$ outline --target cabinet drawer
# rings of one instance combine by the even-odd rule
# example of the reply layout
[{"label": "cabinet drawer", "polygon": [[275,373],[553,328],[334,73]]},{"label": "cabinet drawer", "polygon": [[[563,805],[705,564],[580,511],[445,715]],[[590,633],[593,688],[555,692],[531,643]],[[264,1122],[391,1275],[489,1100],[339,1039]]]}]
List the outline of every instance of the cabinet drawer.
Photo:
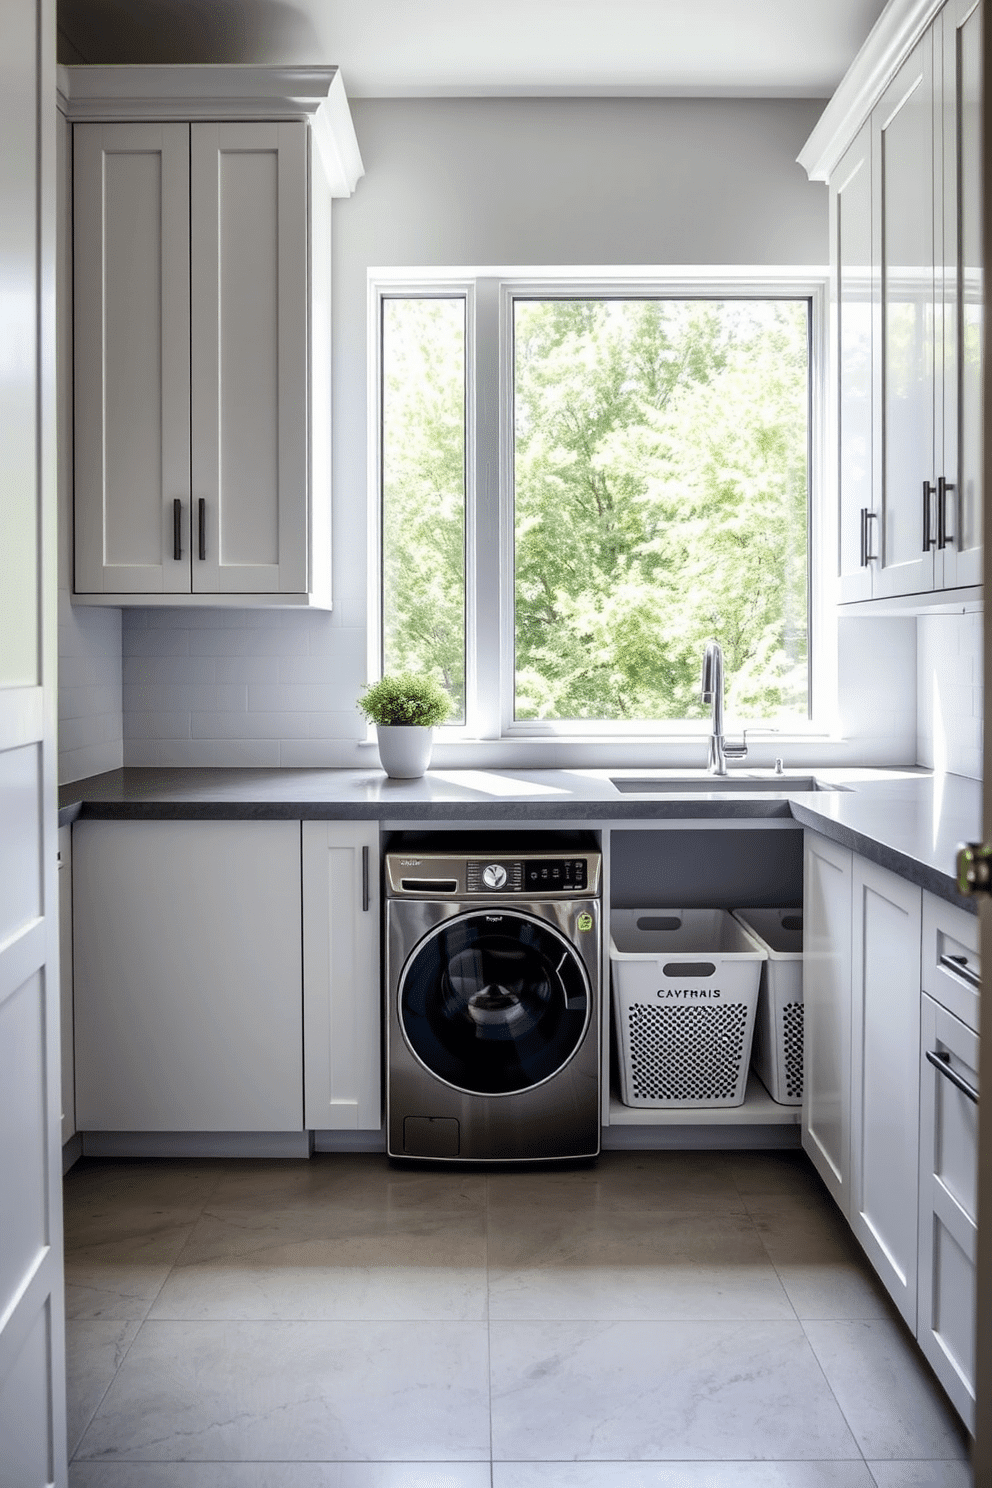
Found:
[{"label": "cabinet drawer", "polygon": [[[968,1027],[924,994],[922,1002],[918,1342],[968,1427],[974,1429],[975,1282],[977,1189],[977,1102],[954,1078],[978,1092],[979,1039]],[[934,1065],[934,1058],[947,1064],[949,1075]]]},{"label": "cabinet drawer", "polygon": [[980,968],[978,917],[927,892],[923,894],[922,989],[938,1003],[962,1021],[974,1032],[978,1031]]}]

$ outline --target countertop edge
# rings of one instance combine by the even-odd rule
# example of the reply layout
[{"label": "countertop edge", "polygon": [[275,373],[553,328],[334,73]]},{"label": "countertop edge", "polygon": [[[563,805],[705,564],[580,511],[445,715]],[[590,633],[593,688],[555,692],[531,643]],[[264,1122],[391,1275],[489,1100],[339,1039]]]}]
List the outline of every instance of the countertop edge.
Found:
[{"label": "countertop edge", "polygon": [[629,796],[607,801],[594,799],[399,800],[353,801],[327,800],[202,799],[192,792],[188,798],[109,800],[88,793],[126,780],[123,769],[61,787],[58,821],[60,827],[82,820],[194,820],[408,821],[415,824],[440,819],[448,823],[509,821],[532,824],[551,822],[622,823],[631,821],[714,820],[791,820],[822,835],[972,914],[978,913],[974,900],[958,894],[954,876],[820,810],[815,796],[768,799],[648,799]]}]

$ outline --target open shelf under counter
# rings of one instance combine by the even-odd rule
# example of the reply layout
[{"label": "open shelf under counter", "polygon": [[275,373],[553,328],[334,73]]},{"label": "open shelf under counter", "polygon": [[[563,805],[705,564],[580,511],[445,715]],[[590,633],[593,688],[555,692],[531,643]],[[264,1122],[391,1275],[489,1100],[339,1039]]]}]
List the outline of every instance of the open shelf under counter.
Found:
[{"label": "open shelf under counter", "polygon": [[615,1093],[611,1093],[609,1113],[609,1127],[620,1126],[656,1127],[661,1126],[799,1126],[801,1122],[801,1107],[777,1104],[768,1093],[760,1079],[752,1069],[749,1073],[744,1102],[741,1106],[721,1107],[632,1107],[624,1105]]}]

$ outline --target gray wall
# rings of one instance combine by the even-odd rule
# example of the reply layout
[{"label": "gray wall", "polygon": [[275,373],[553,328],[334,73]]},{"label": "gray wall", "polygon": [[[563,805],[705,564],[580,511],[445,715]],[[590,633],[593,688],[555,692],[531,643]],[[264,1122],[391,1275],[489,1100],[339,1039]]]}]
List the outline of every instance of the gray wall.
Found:
[{"label": "gray wall", "polygon": [[[823,265],[828,257],[825,188],[810,184],[794,159],[822,109],[816,101],[463,99],[459,100],[358,100],[352,107],[367,173],[351,199],[334,204],[334,610],[331,615],[188,611],[126,611],[123,625],[125,761],[131,763],[344,765],[375,762],[353,703],[366,669],[366,327],[368,269],[399,266],[506,267],[698,264]],[[912,647],[898,646],[894,664],[867,688],[855,674],[845,705],[846,757],[911,762],[915,752],[915,677]],[[552,763],[545,745],[521,744],[499,754],[506,763]],[[435,755],[442,764],[481,762],[488,752],[450,744]],[[658,752],[633,745],[610,752],[616,764]],[[844,649],[856,669],[868,649],[857,642]],[[671,763],[694,763],[698,746],[684,754],[666,751]],[[575,749],[566,757],[591,763],[594,757]]]}]

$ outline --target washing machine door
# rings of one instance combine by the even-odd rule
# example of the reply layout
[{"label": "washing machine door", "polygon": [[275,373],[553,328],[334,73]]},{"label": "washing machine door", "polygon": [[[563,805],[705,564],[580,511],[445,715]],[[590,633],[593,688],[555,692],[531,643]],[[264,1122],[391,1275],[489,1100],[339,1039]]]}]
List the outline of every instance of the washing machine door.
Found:
[{"label": "washing machine door", "polygon": [[469,1093],[495,1096],[511,1094],[543,1083],[567,1064],[582,1042],[590,1015],[591,1001],[586,975],[575,949],[553,926],[519,912],[469,912],[436,928],[416,948],[402,974],[398,996],[399,1022],[410,1049],[429,1071],[449,1085]]}]

